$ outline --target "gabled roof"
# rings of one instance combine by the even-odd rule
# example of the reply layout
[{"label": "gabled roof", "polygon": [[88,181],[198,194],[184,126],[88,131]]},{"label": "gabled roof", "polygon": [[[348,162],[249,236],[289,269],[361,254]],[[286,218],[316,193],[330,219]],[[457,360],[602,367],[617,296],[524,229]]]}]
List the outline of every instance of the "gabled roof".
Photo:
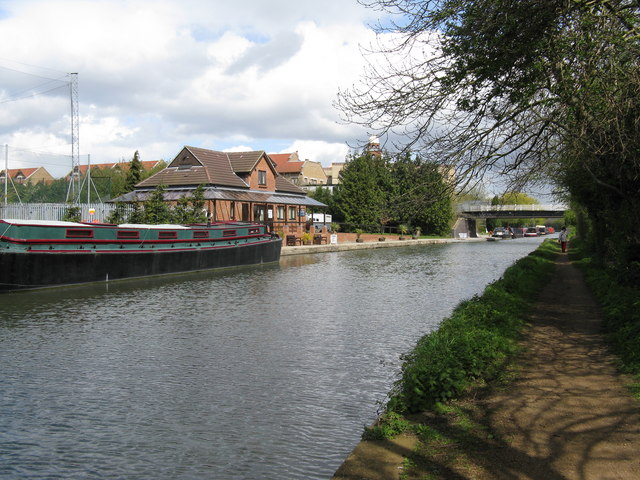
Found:
[{"label": "gabled roof", "polygon": [[[101,169],[109,169],[113,168],[117,165],[119,165],[115,162],[110,163],[92,164],[90,165],[92,170]],[[89,167],[89,165],[84,164],[82,165],[78,165],[76,170],[80,175],[84,175],[86,174]],[[69,175],[68,173],[67,178]]]},{"label": "gabled roof", "polygon": [[222,152],[195,147],[185,146],[182,150],[166,168],[136,185],[136,188],[144,189],[164,185],[170,187],[184,187],[200,185],[249,189],[249,185],[239,176],[251,173],[262,158],[266,159],[272,170],[276,181],[276,191],[302,195],[306,195],[305,191],[294,185],[279,174],[272,159],[263,151],[237,152]]},{"label": "gabled roof", "polygon": [[270,154],[270,157],[276,165],[277,171],[282,174],[301,174],[305,161],[300,161],[299,157],[297,152],[292,153]]},{"label": "gabled roof", "polygon": [[[24,168],[8,169],[9,178],[13,179],[21,174],[26,180],[37,172],[41,170],[45,172],[50,176],[43,167],[34,167],[30,168]],[[0,177],[5,178],[5,169],[0,170]]]},{"label": "gabled roof", "polygon": [[[36,172],[40,167],[34,168],[26,168],[8,169],[9,178],[14,178],[21,174],[23,177],[28,178]],[[0,170],[0,176],[4,178],[5,176],[5,170]]]},{"label": "gabled roof", "polygon": [[249,173],[253,171],[256,165],[262,157],[267,155],[264,151],[251,151],[249,152],[229,152],[228,154],[233,170],[236,174]]},{"label": "gabled roof", "polygon": [[169,185],[173,186],[186,185],[217,185],[241,188],[248,188],[247,184],[235,174],[228,153],[221,152],[195,147],[185,146],[181,151],[166,168],[139,183],[135,187],[154,187],[158,185]]}]

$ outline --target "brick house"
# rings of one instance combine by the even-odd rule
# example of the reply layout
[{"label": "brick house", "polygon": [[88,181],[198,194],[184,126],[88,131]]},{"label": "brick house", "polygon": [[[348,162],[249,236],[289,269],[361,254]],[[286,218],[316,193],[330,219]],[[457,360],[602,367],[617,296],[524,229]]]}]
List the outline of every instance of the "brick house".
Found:
[{"label": "brick house", "polygon": [[162,170],[137,184],[134,191],[121,196],[113,201],[144,201],[158,185],[165,187],[165,200],[173,203],[183,196],[188,194],[200,185],[204,185],[205,208],[211,221],[226,221],[231,220],[263,222],[272,225],[273,231],[283,231],[287,233],[301,233],[305,227],[305,215],[307,210],[326,206],[320,202],[307,197],[306,192],[290,182],[277,172],[274,161],[263,151],[237,152],[223,152],[195,147],[185,146],[175,158]]},{"label": "brick house", "polygon": [[299,186],[304,190],[314,189],[319,185],[325,185],[328,183],[326,174],[320,162],[306,160],[302,161],[299,159],[298,152],[293,153],[275,154],[268,155],[275,162],[278,173],[295,185]]},{"label": "brick house", "polygon": [[[43,167],[36,167],[34,168],[26,168],[8,169],[8,172],[10,180],[18,184],[24,184],[28,183],[35,184],[42,182],[49,184],[53,182],[54,180],[53,176]],[[0,173],[0,183],[4,184],[7,175],[3,169]]]}]

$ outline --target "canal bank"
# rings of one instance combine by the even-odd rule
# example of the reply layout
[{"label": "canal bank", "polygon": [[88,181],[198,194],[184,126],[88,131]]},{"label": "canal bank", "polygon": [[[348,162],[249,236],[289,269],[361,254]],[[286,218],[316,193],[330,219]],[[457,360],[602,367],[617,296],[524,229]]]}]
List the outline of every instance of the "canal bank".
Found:
[{"label": "canal bank", "polygon": [[338,252],[365,249],[388,248],[406,247],[410,246],[468,242],[486,241],[486,238],[469,238],[465,239],[443,238],[423,238],[403,240],[391,240],[387,239],[383,241],[372,240],[360,242],[355,242],[355,235],[352,241],[346,241],[333,244],[309,245],[283,246],[281,252],[281,256],[304,254]]},{"label": "canal bank", "polygon": [[445,479],[561,478],[568,480],[594,480],[604,478],[634,479],[640,469],[640,462],[636,452],[640,450],[640,405],[630,395],[625,386],[630,380],[617,372],[614,357],[608,352],[600,332],[602,320],[598,308],[579,271],[568,260],[565,254],[555,260],[554,274],[527,313],[528,326],[522,341],[524,352],[517,360],[517,378],[506,387],[477,391],[473,397],[457,401],[438,414],[426,413],[412,417],[431,438],[427,448],[415,435],[402,435],[393,440],[361,441],[334,475],[333,480]]}]

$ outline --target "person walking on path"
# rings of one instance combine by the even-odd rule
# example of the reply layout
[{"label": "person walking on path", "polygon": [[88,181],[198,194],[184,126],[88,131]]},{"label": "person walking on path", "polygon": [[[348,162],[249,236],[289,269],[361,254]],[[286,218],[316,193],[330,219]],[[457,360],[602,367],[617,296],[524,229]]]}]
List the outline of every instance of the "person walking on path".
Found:
[{"label": "person walking on path", "polygon": [[559,244],[560,242],[561,248],[563,253],[566,253],[567,242],[568,238],[568,233],[566,227],[563,226],[560,233],[558,239]]}]

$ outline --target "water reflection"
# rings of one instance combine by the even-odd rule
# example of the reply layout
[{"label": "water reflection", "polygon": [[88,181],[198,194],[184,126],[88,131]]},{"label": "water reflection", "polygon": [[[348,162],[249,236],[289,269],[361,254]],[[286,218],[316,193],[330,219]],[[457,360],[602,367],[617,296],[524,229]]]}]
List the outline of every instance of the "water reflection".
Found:
[{"label": "water reflection", "polygon": [[0,296],[0,359],[3,365],[0,387],[0,476],[11,478],[198,478],[253,479],[276,478],[306,479],[330,477],[358,440],[363,425],[372,421],[400,366],[399,357],[432,328],[461,300],[479,292],[512,262],[532,250],[538,242],[516,240],[501,244],[461,243],[284,257],[281,264],[156,279],[149,279]]}]

